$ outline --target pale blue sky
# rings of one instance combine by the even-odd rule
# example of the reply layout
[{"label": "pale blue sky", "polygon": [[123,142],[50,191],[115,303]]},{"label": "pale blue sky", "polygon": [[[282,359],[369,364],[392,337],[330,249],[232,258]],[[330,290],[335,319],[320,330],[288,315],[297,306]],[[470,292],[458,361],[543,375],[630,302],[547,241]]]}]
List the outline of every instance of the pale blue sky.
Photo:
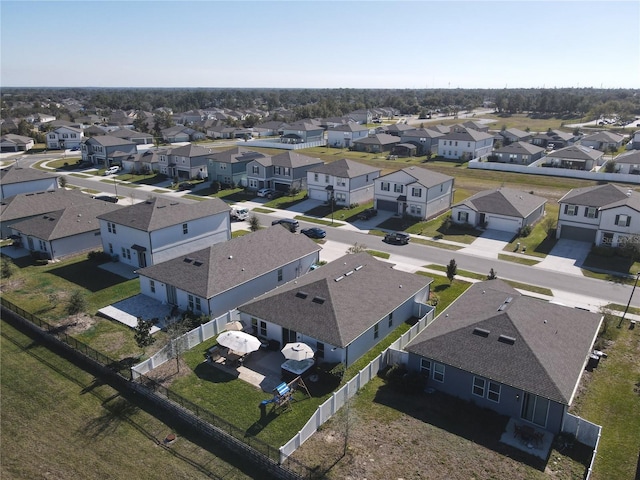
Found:
[{"label": "pale blue sky", "polygon": [[222,1],[0,1],[0,86],[192,87],[361,88],[504,88],[573,87],[640,88],[640,1],[622,1],[400,1]]}]

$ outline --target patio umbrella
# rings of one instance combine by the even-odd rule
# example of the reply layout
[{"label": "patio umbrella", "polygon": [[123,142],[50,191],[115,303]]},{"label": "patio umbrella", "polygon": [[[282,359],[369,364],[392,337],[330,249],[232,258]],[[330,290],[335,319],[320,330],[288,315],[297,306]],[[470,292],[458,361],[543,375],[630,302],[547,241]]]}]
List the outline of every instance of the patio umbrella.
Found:
[{"label": "patio umbrella", "polygon": [[297,360],[302,360],[314,357],[314,352],[312,348],[308,345],[304,343],[300,342],[294,343],[289,343],[284,346],[281,350],[282,354],[288,359]]},{"label": "patio umbrella", "polygon": [[258,350],[261,345],[260,339],[241,331],[225,331],[217,337],[218,343],[236,352],[243,353],[249,353]]},{"label": "patio umbrella", "polygon": [[231,331],[232,330],[237,331],[241,331],[244,329],[244,325],[239,321],[234,321],[227,323],[225,326],[225,330]]}]

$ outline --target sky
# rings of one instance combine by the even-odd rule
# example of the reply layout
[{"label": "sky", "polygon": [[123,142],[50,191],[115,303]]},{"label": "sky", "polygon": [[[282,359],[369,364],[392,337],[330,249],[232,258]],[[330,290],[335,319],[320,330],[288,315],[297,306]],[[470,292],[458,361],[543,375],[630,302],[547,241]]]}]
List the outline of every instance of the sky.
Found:
[{"label": "sky", "polygon": [[0,87],[164,87],[241,88],[370,88],[374,89],[473,88],[640,88],[640,1],[532,1],[524,0],[498,1],[358,0],[166,1],[160,0],[0,1]]}]

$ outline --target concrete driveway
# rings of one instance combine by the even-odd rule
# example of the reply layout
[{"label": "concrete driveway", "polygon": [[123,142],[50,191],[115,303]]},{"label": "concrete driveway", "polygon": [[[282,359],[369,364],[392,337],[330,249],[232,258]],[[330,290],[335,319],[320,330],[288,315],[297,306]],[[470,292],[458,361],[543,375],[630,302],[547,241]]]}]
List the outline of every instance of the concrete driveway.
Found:
[{"label": "concrete driveway", "polygon": [[497,258],[499,253],[501,253],[506,246],[514,237],[515,233],[497,230],[488,229],[479,237],[475,240],[467,247],[462,248],[459,252],[490,258]]},{"label": "concrete driveway", "polygon": [[582,275],[581,266],[589,253],[591,248],[592,243],[574,240],[564,239],[559,239],[554,247],[548,255],[539,263],[534,268],[538,268]]}]

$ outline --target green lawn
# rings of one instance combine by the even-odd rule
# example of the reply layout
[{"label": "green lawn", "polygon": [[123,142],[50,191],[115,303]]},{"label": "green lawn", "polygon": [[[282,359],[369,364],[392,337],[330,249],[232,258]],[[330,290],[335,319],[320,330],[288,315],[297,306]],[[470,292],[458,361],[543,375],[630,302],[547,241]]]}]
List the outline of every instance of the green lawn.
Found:
[{"label": "green lawn", "polygon": [[[265,476],[250,464],[220,449],[209,441],[178,428],[168,419],[145,404],[133,403],[110,387],[2,321],[0,343],[0,375],[2,390],[2,408],[0,412],[0,477],[8,479],[46,478],[69,479],[125,478],[158,479],[160,468],[162,477],[181,479],[221,478],[220,473],[224,472],[224,479],[241,480]],[[169,433],[175,433],[178,439],[169,447],[161,446]]]},{"label": "green lawn", "polygon": [[625,479],[634,479],[640,448],[640,363],[638,357],[640,350],[640,329],[628,329],[628,323],[619,330],[610,324],[609,329],[614,329],[614,344],[604,350],[609,356],[600,361],[598,367],[589,374],[588,387],[577,399],[571,412],[603,427],[602,433],[594,468],[592,480]]},{"label": "green lawn", "polygon": [[519,264],[531,266],[539,263],[539,260],[530,259],[528,258],[518,257],[513,255],[503,254],[498,254],[498,259],[501,260],[508,261]]}]

